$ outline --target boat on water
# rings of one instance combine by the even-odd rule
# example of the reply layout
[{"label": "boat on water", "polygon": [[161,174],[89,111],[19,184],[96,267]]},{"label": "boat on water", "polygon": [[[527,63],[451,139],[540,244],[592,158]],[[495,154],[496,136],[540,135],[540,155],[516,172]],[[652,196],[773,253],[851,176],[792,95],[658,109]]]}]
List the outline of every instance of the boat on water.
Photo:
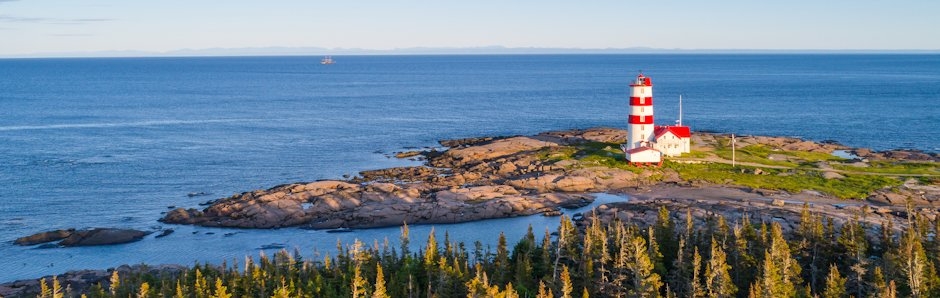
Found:
[{"label": "boat on water", "polygon": [[327,56],[323,58],[320,63],[323,65],[335,64],[333,63],[335,63],[331,56]]}]

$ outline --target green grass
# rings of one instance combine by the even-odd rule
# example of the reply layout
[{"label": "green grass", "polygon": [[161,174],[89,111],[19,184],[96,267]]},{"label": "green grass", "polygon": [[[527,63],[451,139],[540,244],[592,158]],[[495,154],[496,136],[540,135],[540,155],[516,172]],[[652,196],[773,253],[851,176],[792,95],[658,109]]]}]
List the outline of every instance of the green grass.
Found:
[{"label": "green grass", "polygon": [[688,153],[684,153],[679,156],[682,158],[706,158],[712,155],[710,152],[702,151],[692,151]]},{"label": "green grass", "polygon": [[769,147],[762,145],[751,145],[735,149],[732,153],[732,148],[728,146],[722,146],[719,148],[715,148],[714,154],[720,157],[731,161],[733,156],[737,162],[745,162],[756,163],[779,166],[795,167],[799,165],[794,162],[774,160],[769,159],[770,154],[784,154],[785,151],[774,151]]},{"label": "green grass", "polygon": [[619,149],[620,144],[613,143],[593,142],[590,142],[577,145],[577,151],[573,156],[585,166],[599,166],[636,171],[641,171],[636,167],[631,165],[626,161],[623,152]]},{"label": "green grass", "polygon": [[[819,152],[789,151],[775,148],[761,144],[753,144],[742,147],[735,148],[735,160],[743,162],[747,162],[778,166],[797,167],[801,165],[807,165],[821,161],[842,161],[843,159],[829,153]],[[714,153],[718,156],[728,160],[732,159],[732,149],[729,144],[730,138],[718,139],[715,145]],[[796,162],[770,159],[770,155],[782,155],[791,157],[801,160]]]},{"label": "green grass", "polygon": [[623,153],[620,149],[620,144],[599,142],[587,142],[571,146],[566,146],[550,148],[544,148],[537,153],[537,156],[540,160],[548,162],[554,162],[573,159],[579,161],[582,166],[592,167],[596,166],[628,170],[641,173],[642,169],[631,165],[625,160]]},{"label": "green grass", "polygon": [[833,168],[848,171],[873,173],[896,174],[911,174],[934,175],[940,175],[940,170],[937,163],[929,162],[899,162],[877,161],[871,161],[869,167],[858,167],[847,165],[833,165]]},{"label": "green grass", "polygon": [[[666,161],[665,166],[676,170],[684,180],[701,180],[719,184],[731,184],[755,188],[783,190],[794,193],[804,190],[814,190],[845,199],[864,199],[873,191],[881,188],[900,185],[900,180],[888,177],[867,175],[848,175],[843,179],[826,179],[822,177],[820,172],[809,170],[790,170],[762,169],[767,175],[753,175],[754,167],[744,167],[740,166],[733,168],[729,165],[712,163],[704,164],[683,164]],[[784,171],[792,171],[790,175],[785,176],[777,175]],[[746,173],[742,173],[740,169],[745,169]]]}]

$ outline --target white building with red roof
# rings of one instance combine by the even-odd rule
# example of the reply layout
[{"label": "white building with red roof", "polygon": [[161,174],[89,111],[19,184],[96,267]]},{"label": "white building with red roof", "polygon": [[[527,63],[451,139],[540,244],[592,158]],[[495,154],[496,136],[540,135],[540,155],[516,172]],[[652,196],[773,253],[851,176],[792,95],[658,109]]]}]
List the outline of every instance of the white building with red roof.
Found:
[{"label": "white building with red roof", "polygon": [[681,124],[674,126],[656,126],[653,135],[653,148],[660,151],[663,155],[670,156],[678,156],[684,153],[690,153],[691,133],[689,126],[681,126]]},{"label": "white building with red roof", "polygon": [[654,126],[652,83],[650,78],[640,74],[630,86],[630,113],[628,119],[627,143],[621,145],[621,149],[624,151],[626,160],[635,165],[652,164],[661,165],[663,155],[670,156],[675,156],[690,152],[690,146],[691,132],[689,126],[681,126],[681,97],[680,101],[680,116],[677,125],[671,126]]}]

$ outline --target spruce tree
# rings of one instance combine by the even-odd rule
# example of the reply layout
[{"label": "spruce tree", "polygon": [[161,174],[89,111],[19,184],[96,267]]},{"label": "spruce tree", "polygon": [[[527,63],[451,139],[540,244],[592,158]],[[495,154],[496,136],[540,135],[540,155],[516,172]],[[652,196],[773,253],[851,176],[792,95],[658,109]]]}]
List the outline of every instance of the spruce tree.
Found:
[{"label": "spruce tree", "polygon": [[63,298],[64,296],[63,292],[62,291],[61,285],[57,277],[58,276],[53,276],[52,279],[53,281],[51,297],[54,298]]},{"label": "spruce tree", "polygon": [[563,266],[561,277],[561,284],[562,282],[561,290],[562,298],[572,298],[571,293],[572,295],[573,287],[569,271],[567,266]]},{"label": "spruce tree", "polygon": [[822,294],[822,298],[840,298],[847,297],[845,285],[846,281],[846,278],[841,276],[835,264],[831,264],[830,267],[829,273],[826,279],[826,284],[825,289]]},{"label": "spruce tree", "polygon": [[687,289],[688,287],[688,297],[696,298],[701,297],[705,297],[705,290],[702,288],[701,279],[702,258],[696,245],[693,249],[693,253],[691,267],[691,275],[687,282],[688,282]]},{"label": "spruce tree", "polygon": [[376,268],[376,273],[375,290],[373,291],[372,298],[390,298],[387,292],[386,287],[386,283],[384,279],[384,275],[382,265],[377,263]]},{"label": "spruce tree", "polygon": [[628,259],[626,267],[632,274],[633,287],[630,290],[631,296],[640,297],[659,297],[659,290],[662,285],[661,278],[655,271],[654,265],[649,254],[650,253],[646,246],[646,242],[644,238],[640,236],[635,236],[628,244]]},{"label": "spruce tree", "polygon": [[143,282],[140,286],[139,292],[138,293],[137,298],[146,298],[150,297],[150,287],[148,283],[147,282]]},{"label": "spruce tree", "polygon": [[119,274],[117,270],[113,270],[110,279],[109,289],[112,296],[116,296],[117,295],[117,291],[120,286],[120,279]]},{"label": "spruce tree", "polygon": [[800,276],[800,267],[792,257],[787,243],[783,236],[782,229],[778,223],[773,223],[768,237],[770,242],[770,248],[765,252],[762,272],[758,280],[755,284],[760,284],[760,288],[761,292],[757,293],[762,297],[792,297],[796,295],[797,291],[797,286],[802,284]]},{"label": "spruce tree", "polygon": [[675,259],[678,252],[678,241],[676,238],[676,233],[675,224],[671,217],[670,213],[665,206],[660,206],[658,214],[657,221],[655,224],[655,238],[658,243],[658,247],[662,255],[662,259],[660,262],[664,267],[662,271],[658,272],[661,276],[666,276],[666,272],[672,270],[672,260]]},{"label": "spruce tree", "polygon": [[41,278],[40,281],[40,294],[37,296],[40,298],[48,298],[52,297],[52,291],[49,287],[47,283],[45,278]]},{"label": "spruce tree", "polygon": [[731,268],[726,261],[726,255],[724,251],[715,239],[712,239],[711,247],[710,258],[707,264],[705,276],[706,280],[707,297],[734,297],[737,291],[737,289],[732,280],[729,271]]},{"label": "spruce tree", "polygon": [[366,297],[366,285],[367,283],[365,279],[362,275],[361,269],[360,265],[356,264],[354,268],[353,276],[350,287],[351,291],[351,298],[362,298]]}]

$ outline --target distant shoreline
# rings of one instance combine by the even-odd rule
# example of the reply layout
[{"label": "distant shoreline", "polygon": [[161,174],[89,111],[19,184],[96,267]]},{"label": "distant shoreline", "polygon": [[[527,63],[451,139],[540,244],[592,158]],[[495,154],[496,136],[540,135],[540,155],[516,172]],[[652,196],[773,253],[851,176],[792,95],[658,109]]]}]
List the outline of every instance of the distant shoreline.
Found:
[{"label": "distant shoreline", "polygon": [[231,49],[210,49],[178,50],[161,52],[151,51],[105,51],[38,53],[3,55],[0,59],[86,58],[149,58],[172,57],[285,57],[354,56],[491,56],[514,55],[936,55],[940,54],[940,49],[924,50],[901,49],[885,50],[835,49],[830,50],[820,49],[663,49],[642,48],[612,49],[576,49],[554,48],[414,48],[383,50],[361,49],[289,48],[235,48]]}]

